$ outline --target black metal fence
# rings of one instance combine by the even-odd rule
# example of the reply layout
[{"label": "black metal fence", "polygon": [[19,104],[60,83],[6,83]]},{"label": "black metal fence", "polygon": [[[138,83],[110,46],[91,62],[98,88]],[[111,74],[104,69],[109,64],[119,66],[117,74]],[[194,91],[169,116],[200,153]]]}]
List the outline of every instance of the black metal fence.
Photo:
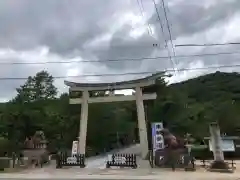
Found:
[{"label": "black metal fence", "polygon": [[196,169],[195,160],[192,156],[191,154],[184,152],[177,152],[171,153],[166,149],[162,149],[164,150],[159,150],[154,153],[155,156],[153,156],[153,152],[150,153],[149,158],[149,162],[151,166],[151,167],[168,168],[172,168],[173,172],[176,168],[182,168],[186,170],[184,171],[195,171]]},{"label": "black metal fence", "polygon": [[84,168],[86,166],[85,163],[85,155],[83,154],[77,154],[72,156],[68,156],[67,153],[61,153],[56,156],[56,168],[61,168],[65,166],[79,166],[80,168]]},{"label": "black metal fence", "polygon": [[[213,162],[213,152],[210,151],[208,147],[204,148],[206,149],[195,149],[191,152],[195,158],[201,162],[201,166],[205,168],[209,166],[210,166],[211,162]],[[240,150],[239,148],[235,148],[235,151],[231,152],[223,152],[224,156],[224,160],[228,163],[231,168],[235,169],[236,167],[236,163],[235,161],[240,159]]]},{"label": "black metal fence", "polygon": [[134,169],[137,168],[137,158],[136,154],[111,154],[113,155],[109,155],[108,160],[106,164],[106,168],[109,168],[113,166],[118,167],[130,167]]},{"label": "black metal fence", "polygon": [[[200,162],[201,162],[201,166],[204,168],[206,168],[210,166],[210,165],[213,161],[213,159],[201,159]],[[228,162],[229,167],[233,169],[236,169],[236,163],[234,159],[227,159],[225,158],[224,160],[227,164]]]}]

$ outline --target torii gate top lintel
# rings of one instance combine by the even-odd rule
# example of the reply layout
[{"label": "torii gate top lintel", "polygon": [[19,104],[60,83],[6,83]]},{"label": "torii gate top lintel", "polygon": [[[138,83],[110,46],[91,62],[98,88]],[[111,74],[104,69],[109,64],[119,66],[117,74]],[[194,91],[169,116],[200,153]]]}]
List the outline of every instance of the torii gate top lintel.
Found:
[{"label": "torii gate top lintel", "polygon": [[145,87],[149,86],[154,85],[156,80],[161,77],[165,76],[164,73],[165,72],[159,72],[143,78],[133,80],[116,82],[108,83],[81,83],[66,81],[64,81],[64,84],[70,87],[71,91],[79,91],[90,90],[88,91],[95,90],[107,90],[111,89],[115,90],[128,89],[134,88],[137,86],[141,87]]}]

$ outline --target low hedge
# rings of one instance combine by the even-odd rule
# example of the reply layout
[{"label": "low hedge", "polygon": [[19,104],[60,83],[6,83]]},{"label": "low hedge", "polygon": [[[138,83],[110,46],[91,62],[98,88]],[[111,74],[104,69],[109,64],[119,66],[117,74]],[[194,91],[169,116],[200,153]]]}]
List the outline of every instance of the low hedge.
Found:
[{"label": "low hedge", "polygon": [[5,168],[9,168],[10,166],[11,159],[7,157],[0,157],[0,171],[4,171]]},{"label": "low hedge", "polygon": [[6,139],[2,137],[0,137],[0,157],[3,157],[7,155],[5,154],[9,152],[9,147],[10,145],[9,140]]}]

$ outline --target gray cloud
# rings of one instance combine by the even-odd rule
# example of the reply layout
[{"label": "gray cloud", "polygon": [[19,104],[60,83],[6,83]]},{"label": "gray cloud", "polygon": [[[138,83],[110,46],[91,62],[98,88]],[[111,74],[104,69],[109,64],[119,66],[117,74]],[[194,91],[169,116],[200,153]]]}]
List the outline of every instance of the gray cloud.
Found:
[{"label": "gray cloud", "polygon": [[[240,10],[240,1],[236,0],[217,0],[199,1],[199,2],[195,0],[191,1],[183,0],[176,3],[169,7],[166,6],[166,12],[170,23],[171,29],[175,39],[180,36],[192,35],[203,31],[207,30],[215,25],[220,24],[231,19],[234,14]],[[167,37],[168,31],[166,28],[166,21],[164,17],[164,13],[161,1],[159,1],[158,6],[159,13],[161,17],[161,19],[165,25],[164,31]],[[149,21],[149,23],[156,24],[158,27],[159,25],[156,12]],[[206,7],[207,2],[212,2],[211,6]],[[169,0],[172,1],[174,2],[174,0]]]},{"label": "gray cloud", "polygon": [[[43,61],[86,60],[98,60],[100,63],[87,63],[51,65],[47,64],[43,65],[15,65],[1,66],[0,77],[26,77],[35,73],[43,69],[47,70],[54,76],[59,76],[85,74],[118,73],[162,70],[173,67],[169,59],[159,59],[148,61],[135,61],[105,62],[104,59],[113,59],[136,58],[155,56],[166,56],[167,52],[164,48],[164,39],[153,6],[152,1],[143,1],[145,15],[151,18],[147,21],[152,27],[154,34],[148,34],[146,24],[142,23],[141,17],[136,1],[132,0],[104,0],[104,2],[99,0],[29,0],[0,0],[0,61],[9,61],[13,62],[20,61]],[[238,30],[230,29],[227,24],[233,20],[233,17],[238,15],[240,7],[240,0],[206,0],[202,1],[194,0],[165,0],[167,7],[167,13],[171,26],[174,42],[174,44],[179,43],[217,42],[227,40],[231,33],[231,39],[240,39],[237,34]],[[199,65],[230,64],[239,62],[237,55],[204,57],[175,59],[179,67],[189,66],[193,67],[195,61]],[[238,46],[227,46],[229,47],[201,48],[176,48],[177,54],[187,54],[237,51]],[[1,93],[0,99],[9,98],[14,94],[14,89],[23,83],[23,81],[3,81],[0,91]],[[139,75],[116,77],[82,78],[73,78],[77,81],[90,81],[94,80],[105,81],[119,81],[139,77]],[[46,53],[35,49],[44,46],[50,49]],[[56,80],[57,86],[63,89],[63,79]],[[159,3],[158,5],[160,14],[163,20],[164,13]],[[167,36],[166,21],[164,25],[165,36]],[[158,43],[159,47],[153,47],[153,43]],[[140,34],[134,36],[133,30]],[[11,51],[14,51],[13,55],[9,55]],[[228,29],[229,33],[225,33]]]},{"label": "gray cloud", "polygon": [[1,23],[0,32],[1,46],[3,47],[8,46],[21,49],[26,49],[34,47],[32,46],[47,45],[54,51],[61,53],[73,51],[75,49],[81,49],[82,44],[88,39],[90,39],[104,31],[104,28],[99,26],[96,22],[102,17],[109,15],[110,11],[104,11],[103,7],[110,3],[110,5],[114,4],[108,1],[103,5],[97,1],[84,1],[70,0],[72,1],[64,0],[51,0],[53,1],[44,0],[40,1],[36,0],[22,0],[15,4],[16,1],[10,0],[10,3],[1,3],[1,18],[0,16]]}]

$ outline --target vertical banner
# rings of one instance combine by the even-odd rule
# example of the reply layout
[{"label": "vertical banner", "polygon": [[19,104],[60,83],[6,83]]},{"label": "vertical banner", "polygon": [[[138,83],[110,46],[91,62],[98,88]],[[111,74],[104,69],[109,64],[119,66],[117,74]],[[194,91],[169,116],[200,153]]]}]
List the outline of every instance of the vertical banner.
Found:
[{"label": "vertical banner", "polygon": [[161,133],[161,130],[163,130],[163,126],[162,122],[157,122],[159,123],[152,123],[152,138],[153,152],[155,155],[155,151],[160,149],[164,149],[164,139]]},{"label": "vertical banner", "polygon": [[155,127],[155,123],[152,123],[152,148],[154,152],[156,148],[156,139],[155,141],[156,137],[155,139],[156,134]]},{"label": "vertical banner", "polygon": [[78,141],[73,141],[72,146],[72,156],[78,154]]}]

